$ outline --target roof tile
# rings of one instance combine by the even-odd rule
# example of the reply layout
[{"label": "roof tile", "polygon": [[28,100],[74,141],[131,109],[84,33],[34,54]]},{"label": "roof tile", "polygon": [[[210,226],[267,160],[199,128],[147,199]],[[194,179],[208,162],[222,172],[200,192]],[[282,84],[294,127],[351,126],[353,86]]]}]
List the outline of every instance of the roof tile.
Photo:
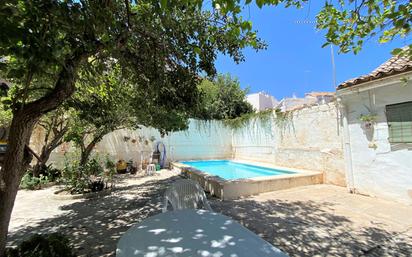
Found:
[{"label": "roof tile", "polygon": [[350,87],[381,78],[390,76],[409,71],[412,71],[412,60],[407,56],[393,56],[388,60],[370,73],[366,75],[363,75],[359,77],[348,80],[340,84],[337,88],[338,90]]}]

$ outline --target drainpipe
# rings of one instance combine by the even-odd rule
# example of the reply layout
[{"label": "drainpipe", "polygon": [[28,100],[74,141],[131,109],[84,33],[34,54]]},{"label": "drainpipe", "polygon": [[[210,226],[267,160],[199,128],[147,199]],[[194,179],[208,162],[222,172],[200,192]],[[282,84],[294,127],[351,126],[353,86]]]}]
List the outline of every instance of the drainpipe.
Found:
[{"label": "drainpipe", "polygon": [[337,99],[342,119],[343,125],[343,131],[344,149],[345,171],[346,171],[347,185],[348,188],[350,193],[355,193],[354,177],[353,173],[352,156],[350,141],[350,135],[348,123],[348,116],[347,107],[343,104],[342,99],[343,98],[339,97]]}]

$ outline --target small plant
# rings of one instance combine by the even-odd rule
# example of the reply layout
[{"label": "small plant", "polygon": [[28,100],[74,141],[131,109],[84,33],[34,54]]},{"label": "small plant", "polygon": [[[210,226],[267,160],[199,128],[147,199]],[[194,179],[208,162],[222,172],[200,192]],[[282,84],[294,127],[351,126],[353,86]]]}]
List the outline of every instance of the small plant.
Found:
[{"label": "small plant", "polygon": [[367,122],[375,122],[377,118],[377,115],[375,114],[361,114],[359,118],[360,121]]},{"label": "small plant", "polygon": [[368,106],[364,105],[368,112],[367,114],[361,114],[359,118],[359,120],[363,122],[365,127],[365,128],[370,129],[376,121],[378,117]]},{"label": "small plant", "polygon": [[52,233],[54,234],[42,235],[36,234],[27,240],[22,242],[16,249],[7,249],[6,257],[75,257],[70,246],[68,238],[61,234],[57,233]]},{"label": "small plant", "polygon": [[153,136],[152,136],[148,139],[152,142],[153,142],[157,139]]}]

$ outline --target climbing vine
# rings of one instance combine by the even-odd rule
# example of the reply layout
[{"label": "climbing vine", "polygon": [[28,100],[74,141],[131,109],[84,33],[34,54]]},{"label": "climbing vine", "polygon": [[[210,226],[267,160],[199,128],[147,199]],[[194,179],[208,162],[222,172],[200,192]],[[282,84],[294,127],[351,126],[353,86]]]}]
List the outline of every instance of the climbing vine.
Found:
[{"label": "climbing vine", "polygon": [[242,129],[248,125],[252,122],[258,122],[259,120],[261,126],[265,127],[269,127],[273,124],[281,131],[281,135],[290,126],[293,116],[290,111],[283,112],[279,109],[270,109],[254,113],[248,113],[240,116],[240,117],[232,119],[227,119],[223,121],[224,125],[236,131]]},{"label": "climbing vine", "polygon": [[242,115],[236,118],[232,119],[227,119],[223,120],[223,124],[228,127],[234,130],[238,130],[247,126],[250,122],[254,122],[259,121],[263,124],[261,125],[266,125],[272,121],[273,115],[273,111],[274,110],[271,109],[263,111],[248,113]]}]

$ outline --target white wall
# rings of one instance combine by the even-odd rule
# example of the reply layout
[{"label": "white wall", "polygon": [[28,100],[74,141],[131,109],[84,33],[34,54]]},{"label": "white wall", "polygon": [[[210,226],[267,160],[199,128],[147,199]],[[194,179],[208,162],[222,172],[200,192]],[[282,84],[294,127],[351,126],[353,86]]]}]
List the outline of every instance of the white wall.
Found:
[{"label": "white wall", "polygon": [[[144,128],[137,130],[121,130],[113,132],[103,138],[102,142],[98,144],[94,152],[102,156],[109,154],[114,160],[123,159],[127,161],[133,159],[138,165],[142,159],[148,161],[157,141],[161,141],[165,144],[167,153],[167,161],[198,159],[226,159],[231,158],[267,162],[277,165],[293,168],[298,168],[324,172],[324,182],[344,186],[345,182],[341,138],[338,128],[336,113],[336,108],[334,104],[319,106],[314,106],[293,112],[293,116],[284,129],[280,128],[275,121],[264,124],[258,121],[253,121],[246,127],[233,132],[218,121],[206,123],[192,120],[187,131],[171,133],[161,139],[159,132],[152,128]],[[68,145],[61,145],[52,155],[50,161],[60,168],[64,160],[64,152],[75,150]],[[154,136],[155,142],[148,141],[147,146],[144,140]],[[144,138],[141,142],[138,138]]]},{"label": "white wall", "polygon": [[274,121],[270,124],[262,124],[259,122],[250,122],[248,126],[240,130],[234,132],[233,141],[233,149],[234,157],[240,159],[268,162],[276,165],[288,167],[305,169],[324,172],[324,182],[344,186],[346,185],[345,178],[342,145],[342,138],[337,116],[337,111],[335,103],[325,105],[309,107],[293,112],[293,117],[288,122],[284,123],[284,128]]},{"label": "white wall", "polygon": [[[142,158],[148,160],[158,141],[164,142],[166,149],[167,162],[175,160],[206,159],[226,159],[232,157],[231,148],[231,130],[227,128],[219,121],[205,122],[201,122],[191,119],[188,130],[179,132],[174,132],[167,135],[162,138],[157,130],[152,128],[143,127],[137,130],[121,130],[115,131],[105,136],[101,142],[96,146],[95,153],[104,156],[108,154],[115,160],[123,159],[127,161],[131,159],[137,163],[141,162]],[[50,163],[53,163],[60,168],[64,160],[64,152],[75,150],[66,144],[60,147],[54,151],[50,159]],[[148,140],[153,136],[155,141]],[[142,139],[140,143],[139,137]],[[146,139],[148,143],[145,143]]]},{"label": "white wall", "polygon": [[[401,201],[412,204],[412,145],[391,145],[388,140],[388,128],[385,111],[385,106],[391,104],[412,101],[412,84],[410,80],[407,85],[397,79],[395,84],[380,87],[361,92],[356,92],[341,95],[342,101],[347,110],[348,124],[349,128],[354,187],[357,192],[364,194]],[[368,114],[367,106],[378,115],[377,123],[372,131],[363,128],[362,124],[359,118],[361,114]],[[374,86],[384,82],[376,82]]]}]

